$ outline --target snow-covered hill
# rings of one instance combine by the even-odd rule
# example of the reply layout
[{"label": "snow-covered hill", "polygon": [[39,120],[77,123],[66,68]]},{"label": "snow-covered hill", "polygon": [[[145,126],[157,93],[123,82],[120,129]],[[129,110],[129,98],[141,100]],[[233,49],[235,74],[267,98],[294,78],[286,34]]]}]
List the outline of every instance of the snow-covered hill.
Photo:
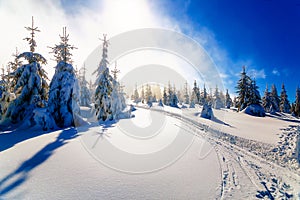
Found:
[{"label": "snow-covered hill", "polygon": [[[155,106],[150,109],[138,108],[133,112],[135,118],[121,120],[116,123],[108,123],[102,124],[92,123],[86,126],[45,133],[38,133],[31,130],[21,130],[13,132],[0,132],[0,199],[217,199],[254,199],[258,198],[279,199],[299,199],[299,168],[293,163],[281,163],[286,159],[295,157],[294,153],[296,140],[298,134],[296,125],[300,125],[297,120],[289,116],[268,116],[264,118],[257,118],[229,110],[214,110],[215,117],[212,121],[198,117],[200,108],[190,109],[180,109],[168,107],[160,108]],[[281,160],[270,161],[269,154]],[[88,109],[84,108],[85,114],[88,118]]]}]

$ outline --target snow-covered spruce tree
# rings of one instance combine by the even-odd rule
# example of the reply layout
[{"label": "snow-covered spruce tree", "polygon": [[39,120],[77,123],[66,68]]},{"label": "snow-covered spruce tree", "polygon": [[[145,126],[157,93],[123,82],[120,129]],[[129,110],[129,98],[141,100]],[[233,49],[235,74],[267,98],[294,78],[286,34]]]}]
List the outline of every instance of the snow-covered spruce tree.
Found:
[{"label": "snow-covered spruce tree", "polygon": [[222,100],[221,100],[219,91],[217,86],[216,85],[215,91],[213,97],[213,108],[218,109],[222,108],[223,106]]},{"label": "snow-covered spruce tree", "polygon": [[190,100],[188,92],[188,85],[187,80],[184,85],[183,94],[184,102],[185,104],[189,104],[190,102]]},{"label": "snow-covered spruce tree", "polygon": [[82,73],[79,77],[80,91],[80,106],[90,107],[91,101],[91,94],[89,89],[88,88],[88,82],[86,80],[86,70],[85,63],[83,67],[81,70],[78,70]]},{"label": "snow-covered spruce tree", "polygon": [[145,100],[149,107],[151,107],[153,102],[153,98],[152,94],[151,87],[148,83],[146,86],[145,96]]},{"label": "snow-covered spruce tree", "polygon": [[133,97],[133,102],[137,104],[140,102],[140,99],[137,87],[137,85],[136,83],[134,92]]},{"label": "snow-covered spruce tree", "polygon": [[225,100],[225,106],[227,109],[231,109],[230,108],[232,104],[232,100],[228,92],[228,89],[226,89]]},{"label": "snow-covered spruce tree", "polygon": [[16,59],[24,58],[28,63],[18,67],[15,71],[11,73],[11,74],[16,82],[13,91],[16,95],[16,99],[10,103],[5,115],[5,117],[13,123],[17,123],[23,120],[32,116],[32,111],[37,107],[43,107],[48,98],[48,85],[46,81],[47,77],[46,73],[41,65],[46,64],[46,60],[40,53],[35,53],[36,43],[34,37],[36,32],[39,32],[38,27],[34,27],[34,22],[32,17],[32,27],[24,27],[30,32],[31,36],[24,39],[29,42],[30,48],[30,52],[24,52],[17,56]]},{"label": "snow-covered spruce tree", "polygon": [[271,105],[273,112],[279,112],[280,110],[280,99],[277,92],[276,86],[273,83],[271,90],[270,97],[271,101]]},{"label": "snow-covered spruce tree", "polygon": [[299,117],[300,117],[300,90],[299,85],[296,90],[296,98],[295,100],[293,112],[294,116]]},{"label": "snow-covered spruce tree", "polygon": [[174,92],[177,94],[178,102],[180,104],[182,104],[184,101],[183,95],[181,91],[182,90],[178,90]]},{"label": "snow-covered spruce tree", "polygon": [[0,81],[0,118],[1,120],[2,116],[5,112],[4,107],[3,109],[3,105],[5,102],[5,95],[7,92],[7,85],[8,85],[4,77],[5,77],[4,71],[4,67],[0,70],[2,70],[2,73]]},{"label": "snow-covered spruce tree", "polygon": [[12,93],[17,83],[17,80],[20,78],[15,73],[18,68],[22,66],[22,61],[18,58],[19,54],[17,47],[16,50],[12,55],[14,59],[8,63],[7,70],[7,74],[9,81],[9,86],[8,91]]},{"label": "snow-covered spruce tree", "polygon": [[145,103],[145,93],[144,86],[142,86],[141,93],[141,94],[140,98],[142,103]]},{"label": "snow-covered spruce tree", "polygon": [[106,35],[104,35],[103,44],[102,54],[102,58],[99,65],[97,69],[94,73],[97,73],[95,97],[95,107],[97,119],[101,121],[111,120],[118,119],[121,113],[124,108],[125,98],[120,85],[117,81],[116,72],[114,77],[111,76],[108,66],[108,58],[107,54],[108,50],[108,42],[106,39]]},{"label": "snow-covered spruce tree", "polygon": [[220,90],[220,93],[219,93],[221,101],[222,107],[223,109],[225,106],[225,96],[223,92],[223,91]]},{"label": "snow-covered spruce tree", "polygon": [[200,105],[204,105],[207,101],[207,98],[208,96],[205,84],[204,85],[202,93],[201,91],[200,100]]},{"label": "snow-covered spruce tree", "polygon": [[251,84],[249,89],[249,93],[248,104],[245,110],[245,114],[246,113],[250,115],[261,117],[264,117],[265,115],[265,111],[263,107],[262,107],[260,103],[261,103],[261,98],[258,90],[258,86],[256,84],[255,80],[251,80]]},{"label": "snow-covered spruce tree", "polygon": [[271,106],[271,102],[270,93],[268,89],[268,85],[266,85],[266,87],[263,98],[262,99],[262,105],[266,112],[270,112]]},{"label": "snow-covered spruce tree", "polygon": [[168,105],[168,100],[167,89],[168,88],[164,87],[163,94],[163,103],[164,105]]},{"label": "snow-covered spruce tree", "polygon": [[168,83],[167,94],[168,98],[167,96],[167,104],[166,105],[170,106],[171,104],[171,103],[173,96],[173,92],[172,87],[170,83],[170,80]]},{"label": "snow-covered spruce tree", "polygon": [[194,81],[194,85],[192,95],[192,97],[195,103],[199,104],[200,100],[200,91],[198,85],[197,87],[197,83],[195,79]]},{"label": "snow-covered spruce tree", "polygon": [[112,83],[113,87],[111,97],[111,109],[113,117],[113,119],[120,119],[122,114],[122,112],[126,107],[125,97],[125,93],[123,91],[123,87],[117,80],[117,74],[121,71],[117,69],[117,63],[115,63],[115,67],[114,70],[111,71],[113,75]]},{"label": "snow-covered spruce tree", "polygon": [[249,91],[249,97],[248,101],[249,99],[248,105],[255,104],[260,104],[261,102],[261,97],[259,92],[258,87],[256,84],[256,81],[255,80],[251,80],[251,83]]},{"label": "snow-covered spruce tree", "polygon": [[113,88],[113,79],[109,72],[107,56],[108,48],[108,42],[106,39],[106,35],[104,35],[103,43],[102,58],[99,65],[97,69],[94,73],[97,73],[97,79],[95,84],[97,87],[96,86],[95,97],[95,106],[97,118],[99,120],[105,121],[108,120],[113,120],[113,114],[111,108],[111,95]]},{"label": "snow-covered spruce tree", "polygon": [[291,107],[288,99],[287,92],[286,92],[284,84],[282,84],[282,88],[280,98],[280,111],[284,113],[290,113],[290,111]]},{"label": "snow-covered spruce tree", "polygon": [[244,109],[248,106],[250,93],[249,89],[251,85],[251,78],[247,75],[245,70],[245,66],[243,66],[243,70],[241,74],[241,78],[239,79],[237,87],[236,86],[238,96],[237,97],[237,105],[238,111],[242,111]]},{"label": "snow-covered spruce tree", "polygon": [[173,107],[178,107],[178,103],[179,103],[177,94],[176,93],[176,89],[174,84],[173,88],[172,93],[171,92],[169,99],[170,97],[170,106]]},{"label": "snow-covered spruce tree", "polygon": [[66,27],[64,27],[62,37],[60,34],[60,43],[51,48],[55,58],[57,62],[55,69],[55,73],[52,79],[50,84],[49,99],[49,110],[55,121],[58,127],[67,127],[74,126],[80,111],[79,107],[79,103],[80,93],[79,84],[75,74],[75,71],[71,63],[72,63],[71,57],[72,55],[70,51],[76,48],[68,43],[69,39],[69,34],[66,33]]},{"label": "snow-covered spruce tree", "polygon": [[1,120],[4,114],[5,114],[10,103],[12,101],[16,98],[14,93],[11,92],[12,88],[11,87],[11,78],[10,74],[11,68],[9,64],[6,69],[6,75],[4,71],[5,71],[4,67],[0,70],[2,70],[2,73],[0,81],[0,118]]}]

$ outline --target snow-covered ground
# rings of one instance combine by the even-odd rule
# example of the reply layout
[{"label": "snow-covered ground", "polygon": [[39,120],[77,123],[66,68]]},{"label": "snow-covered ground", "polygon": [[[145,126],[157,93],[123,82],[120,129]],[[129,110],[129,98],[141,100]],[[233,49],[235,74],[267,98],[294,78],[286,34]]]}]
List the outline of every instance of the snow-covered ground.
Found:
[{"label": "snow-covered ground", "polygon": [[[156,116],[165,120],[163,129],[154,137],[149,140],[139,140],[125,135],[119,127],[125,120],[113,125],[103,131],[101,126],[80,127],[78,132],[74,129],[68,129],[45,134],[31,138],[31,131],[24,131],[9,133],[1,133],[0,138],[1,151],[0,156],[0,199],[200,199],[213,199],[219,191],[221,178],[217,154],[208,142],[201,138],[196,138],[183,128],[180,128],[181,124],[180,120],[158,113]],[[164,149],[166,144],[171,146],[176,138],[187,139],[189,146],[182,146],[189,149],[181,155],[171,155],[172,152],[158,152],[156,156],[157,160],[151,160],[151,156],[156,153],[148,153]],[[123,151],[139,154],[149,154],[147,163],[142,162],[143,160],[131,160],[131,163],[125,162],[117,162],[121,157],[115,156],[108,144],[114,145]],[[139,116],[150,116],[148,110],[138,109],[135,113],[138,118],[133,118],[131,123],[137,123]],[[136,167],[137,174],[122,172],[127,167],[133,171]],[[204,158],[199,159],[199,151],[209,154]],[[149,121],[145,120],[141,127],[149,125]],[[13,144],[4,147],[5,140]],[[103,152],[107,153],[102,162],[101,157]],[[144,168],[148,169],[149,173],[143,173]],[[21,134],[23,139],[16,140]],[[159,163],[159,155],[163,162]],[[133,166],[125,166],[128,164],[133,164]],[[176,144],[181,145],[179,140]],[[110,158],[109,162],[104,159]]]},{"label": "snow-covered ground", "polygon": [[[86,126],[41,134],[29,130],[0,133],[0,199],[264,199],[300,199],[299,168],[295,154],[297,139],[299,132],[296,126],[300,122],[289,115],[276,115],[259,118],[229,110],[213,110],[215,117],[212,121],[198,117],[202,109],[179,109],[166,106],[163,108],[155,106],[150,109],[139,108],[134,112],[135,118],[119,120],[119,122],[102,124],[92,123]],[[85,117],[89,118],[89,108],[83,108]]]}]

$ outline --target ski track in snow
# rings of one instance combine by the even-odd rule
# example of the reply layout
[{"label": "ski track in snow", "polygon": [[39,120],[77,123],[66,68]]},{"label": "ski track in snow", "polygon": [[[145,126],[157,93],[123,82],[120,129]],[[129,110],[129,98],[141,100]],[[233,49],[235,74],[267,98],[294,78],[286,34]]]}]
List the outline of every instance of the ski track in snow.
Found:
[{"label": "ski track in snow", "polygon": [[[286,158],[283,159],[284,162],[271,154],[276,152],[272,151],[273,146],[234,136],[234,142],[230,137],[231,135],[214,130],[209,127],[194,120],[189,116],[185,116],[160,109],[150,108],[152,111],[163,112],[167,115],[180,119],[187,125],[190,130],[189,132],[195,136],[204,138],[213,145],[217,153],[219,162],[221,169],[221,179],[222,181],[218,189],[220,192],[216,199],[297,199],[300,197],[299,188],[299,168],[297,168],[294,162],[288,162]],[[285,143],[290,144],[288,141],[295,140],[296,137],[289,137],[293,134],[296,135],[296,127],[290,127],[283,132],[281,136],[281,141],[279,144]],[[281,147],[283,150],[288,149],[286,145]],[[232,143],[236,143],[236,138],[240,142],[236,145]],[[254,146],[249,149],[249,143]],[[287,154],[284,150],[281,154]],[[146,108],[141,106],[140,108]]]}]

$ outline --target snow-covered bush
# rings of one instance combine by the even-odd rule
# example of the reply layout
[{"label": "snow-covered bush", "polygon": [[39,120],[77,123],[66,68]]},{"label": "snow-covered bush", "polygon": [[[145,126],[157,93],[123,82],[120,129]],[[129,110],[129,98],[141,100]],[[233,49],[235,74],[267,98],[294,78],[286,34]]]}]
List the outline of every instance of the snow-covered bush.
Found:
[{"label": "snow-covered bush", "polygon": [[247,114],[254,116],[263,117],[265,117],[265,111],[263,107],[259,104],[249,104],[251,105],[247,106],[244,112]]},{"label": "snow-covered bush", "polygon": [[201,115],[199,115],[203,118],[210,119],[213,117],[213,112],[211,107],[212,106],[206,103],[203,105],[203,107],[201,113]]}]

